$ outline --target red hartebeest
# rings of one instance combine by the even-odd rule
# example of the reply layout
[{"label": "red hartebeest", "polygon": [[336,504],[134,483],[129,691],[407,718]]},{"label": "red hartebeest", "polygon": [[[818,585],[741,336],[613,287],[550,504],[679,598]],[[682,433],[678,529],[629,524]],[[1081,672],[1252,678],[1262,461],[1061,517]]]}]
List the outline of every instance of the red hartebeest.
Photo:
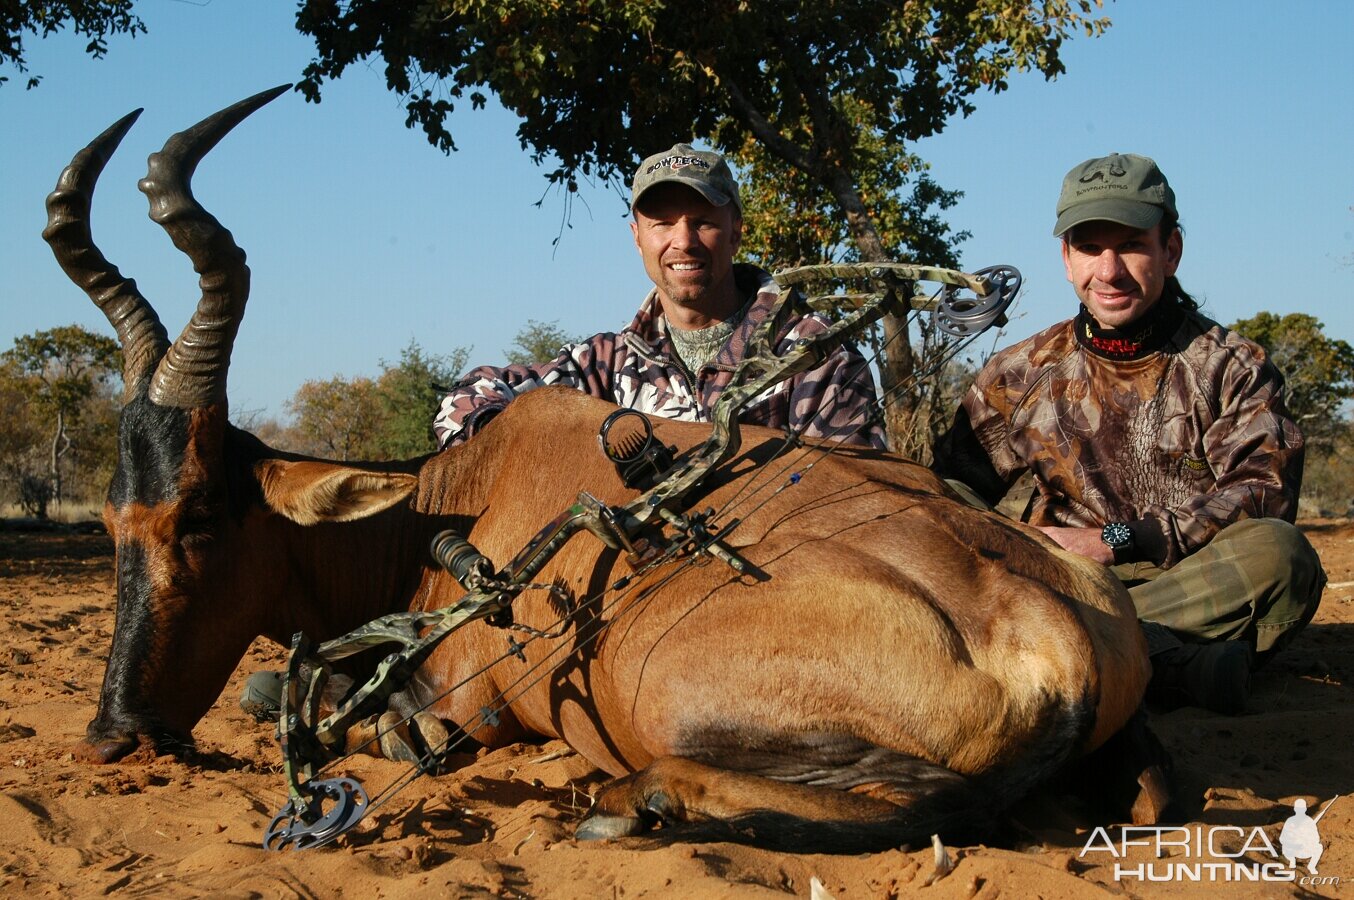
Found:
[{"label": "red hartebeest", "polygon": [[[1064,552],[1033,530],[961,504],[926,468],[889,455],[852,449],[823,458],[798,484],[749,511],[731,540],[760,572],[751,579],[718,564],[661,568],[612,608],[586,601],[627,571],[617,553],[584,535],[571,540],[538,577],[558,591],[527,590],[515,601],[516,620],[543,629],[578,600],[568,651],[474,738],[490,746],[532,735],[559,736],[617,779],[601,791],[580,835],[632,834],[656,820],[755,824],[759,840],[833,844],[833,836],[891,845],[984,820],[1075,756],[1100,745],[1135,713],[1149,673],[1144,645],[1126,592],[1104,568]],[[189,325],[171,346],[151,305],[95,249],[87,223],[96,176],[135,116],[126,117],[74,158],[49,200],[48,238],[62,266],[108,315],[124,346],[126,391],[116,470],[104,515],[117,549],[117,622],[100,701],[81,752],[90,761],[113,762],[142,742],[183,747],[256,634],[283,641],[298,630],[323,641],[390,611],[441,608],[464,593],[426,551],[433,534],[452,526],[501,564],[584,488],[612,505],[635,497],[596,448],[597,428],[613,406],[562,388],[524,395],[468,444],[404,463],[344,465],[277,452],[227,422],[226,370],[249,286],[243,251],[190,193],[194,165],[236,123],[283,90],[277,89],[231,107],[170,140],[142,182],[152,213],[200,272],[203,296]],[[410,689],[414,700],[430,699],[503,653],[504,633],[478,621],[453,634],[419,670]],[[553,647],[537,640],[521,659],[509,656],[432,706],[436,718],[461,726]],[[784,435],[747,427],[741,456],[718,474],[702,501],[717,507],[754,477]],[[705,440],[705,424],[656,422],[657,437],[685,449]]]}]

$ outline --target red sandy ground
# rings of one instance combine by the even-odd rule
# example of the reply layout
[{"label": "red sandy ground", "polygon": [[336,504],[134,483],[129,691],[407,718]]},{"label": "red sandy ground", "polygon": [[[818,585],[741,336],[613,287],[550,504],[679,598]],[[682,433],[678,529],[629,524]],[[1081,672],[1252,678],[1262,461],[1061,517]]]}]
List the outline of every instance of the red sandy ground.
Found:
[{"label": "red sandy ground", "polygon": [[[451,776],[419,779],[334,848],[274,855],[259,848],[261,832],[286,798],[271,727],[256,724],[234,706],[242,678],[254,669],[279,666],[281,651],[258,643],[241,664],[227,690],[195,732],[199,753],[190,761],[145,756],[110,768],[74,763],[70,751],[94,711],[113,625],[112,552],[106,536],[0,533],[0,606],[8,610],[0,654],[0,894],[7,896],[405,897],[409,896],[582,898],[655,897],[809,897],[814,876],[833,898],[1154,896],[1337,896],[1354,882],[1354,796],[1339,800],[1319,824],[1326,852],[1318,870],[1344,885],[1147,883],[1114,877],[1114,858],[1102,848],[1083,855],[1088,823],[1057,814],[1068,807],[1053,792],[1028,806],[1036,839],[1021,847],[949,847],[958,866],[931,886],[932,851],[922,847],[855,856],[785,855],[727,843],[651,846],[635,842],[577,843],[571,829],[603,777],[561,743],[517,745],[473,758]],[[1236,826],[1216,840],[1222,852],[1238,852],[1258,827],[1277,848],[1279,830],[1299,796],[1316,806],[1354,787],[1354,693],[1354,523],[1324,520],[1303,523],[1325,562],[1331,583],[1315,621],[1289,650],[1258,676],[1249,714],[1230,719],[1187,708],[1155,717],[1153,727],[1173,754],[1186,827]],[[403,774],[399,765],[362,758],[348,767],[373,793]],[[1136,848],[1122,864],[1191,862],[1178,848],[1159,859],[1149,848]],[[1252,839],[1247,863],[1272,861]]]}]

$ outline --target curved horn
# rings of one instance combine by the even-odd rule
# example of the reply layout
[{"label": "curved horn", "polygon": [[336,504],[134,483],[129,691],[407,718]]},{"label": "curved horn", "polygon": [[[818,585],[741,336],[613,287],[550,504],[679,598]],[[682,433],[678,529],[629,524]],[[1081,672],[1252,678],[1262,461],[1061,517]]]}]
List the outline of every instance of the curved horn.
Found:
[{"label": "curved horn", "polygon": [[94,244],[89,222],[92,197],[99,176],[125,135],[142,111],[138,109],[120,119],[76,155],[60,175],[55,189],[47,198],[48,223],[42,234],[68,278],[81,287],[106,316],[118,335],[123,351],[124,402],[132,400],[140,381],[150,374],[169,346],[167,334],[154,310],[131,279],[125,279]]},{"label": "curved horn", "polygon": [[150,398],[155,404],[190,409],[226,401],[226,376],[233,344],[248,296],[249,273],[244,254],[224,227],[193,198],[190,181],[197,164],[239,121],[292,87],[287,83],[234,104],[169,139],[161,151],[150,156],[147,176],[138,185],[150,201],[150,217],[164,228],[178,248],[191,258],[203,293],[193,317],[156,368],[150,384]]}]

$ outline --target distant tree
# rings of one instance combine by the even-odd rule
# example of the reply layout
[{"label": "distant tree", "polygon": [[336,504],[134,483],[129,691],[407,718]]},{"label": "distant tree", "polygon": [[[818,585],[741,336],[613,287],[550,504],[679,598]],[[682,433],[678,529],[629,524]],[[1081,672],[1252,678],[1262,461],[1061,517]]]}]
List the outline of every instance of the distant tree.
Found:
[{"label": "distant tree", "polygon": [[46,476],[49,480],[52,498],[59,503],[63,500],[63,459],[75,445],[82,423],[81,414],[92,397],[121,371],[121,353],[115,340],[89,331],[78,325],[69,325],[17,337],[12,348],[4,352],[3,358],[19,376],[18,386],[46,423],[49,437]]},{"label": "distant tree", "polygon": [[45,478],[37,474],[42,471],[44,434],[38,417],[34,415],[29,392],[25,387],[25,378],[13,360],[2,360],[0,364],[0,416],[5,424],[0,427],[0,480],[4,481],[7,498],[18,501],[27,514],[45,517],[47,502],[50,498],[50,486]]},{"label": "distant tree", "polygon": [[376,457],[390,459],[408,458],[437,450],[436,440],[431,428],[433,417],[442,393],[456,381],[469,356],[468,348],[455,348],[447,355],[439,356],[426,353],[413,339],[401,352],[399,361],[393,365],[381,360],[383,371],[376,381],[376,388],[382,410],[382,421],[373,444]]},{"label": "distant tree", "polygon": [[340,377],[305,382],[286,405],[294,420],[288,428],[266,420],[256,423],[270,444],[289,450],[343,460],[372,460],[409,458],[436,451],[436,442],[430,426],[442,392],[456,380],[470,352],[465,348],[457,348],[443,357],[427,353],[412,339],[395,365],[381,360],[382,372],[376,379],[360,377],[351,380]]},{"label": "distant tree", "polygon": [[350,381],[338,376],[327,380],[305,381],[286,406],[294,417],[294,427],[303,444],[303,452],[343,461],[373,458],[377,456],[375,446],[383,413],[376,382],[368,378],[356,378]]},{"label": "distant tree", "polygon": [[[564,4],[549,0],[448,4],[438,0],[305,0],[297,16],[298,30],[315,38],[318,54],[307,68],[300,90],[317,101],[322,83],[375,54],[382,58],[389,88],[406,98],[407,125],[421,127],[431,142],[449,152],[455,145],[446,122],[459,99],[483,108],[491,91],[521,119],[517,136],[538,162],[555,161],[548,180],[572,193],[580,178],[619,182],[641,157],[686,136],[707,137],[729,154],[761,152],[806,180],[797,202],[830,202],[822,221],[831,247],[829,220],[840,220],[860,260],[873,261],[933,251],[926,241],[944,236],[926,223],[932,205],[944,209],[944,194],[915,175],[901,236],[886,235],[877,192],[904,192],[900,166],[877,167],[879,153],[896,162],[915,141],[940,132],[951,116],[972,112],[975,93],[1005,90],[1009,73],[1034,69],[1050,79],[1063,71],[1059,47],[1075,32],[1098,36],[1110,22],[1090,15],[1102,0],[915,0],[905,3],[846,0],[787,0],[770,6],[737,0],[674,4],[659,0]],[[907,382],[912,372],[911,348],[903,321],[891,316],[883,322],[890,349],[881,372],[885,388]]]},{"label": "distant tree", "polygon": [[[0,65],[11,64],[21,73],[27,72],[23,41],[26,34],[45,38],[70,25],[76,33],[87,37],[86,53],[100,59],[108,51],[107,39],[110,35],[146,33],[146,29],[140,18],[132,14],[132,0],[61,0],[57,3],[46,0],[7,0],[0,7]],[[41,75],[27,78],[27,88],[31,89],[40,83]],[[9,80],[7,76],[0,74],[0,85]]]},{"label": "distant tree", "polygon": [[1354,423],[1347,416],[1324,443],[1324,451],[1308,455],[1304,470],[1302,496],[1305,514],[1354,516]]},{"label": "distant tree", "polygon": [[546,323],[529,318],[527,323],[514,337],[514,347],[505,351],[508,362],[515,365],[528,365],[545,362],[555,358],[562,347],[580,340],[581,336],[572,336],[559,327],[557,320]]},{"label": "distant tree", "polygon": [[1280,316],[1267,311],[1229,326],[1238,333],[1255,341],[1265,348],[1271,360],[1284,375],[1287,392],[1287,406],[1302,428],[1310,446],[1319,452],[1326,452],[1334,448],[1334,438],[1346,430],[1348,424],[1342,411],[1343,402],[1354,396],[1354,349],[1346,341],[1326,337],[1322,323],[1313,316],[1302,313],[1292,313]]}]

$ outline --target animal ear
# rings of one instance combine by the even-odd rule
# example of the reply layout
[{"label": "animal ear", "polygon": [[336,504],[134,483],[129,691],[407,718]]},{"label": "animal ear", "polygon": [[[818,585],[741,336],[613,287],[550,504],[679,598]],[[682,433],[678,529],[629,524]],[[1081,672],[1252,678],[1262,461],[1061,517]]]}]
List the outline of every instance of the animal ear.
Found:
[{"label": "animal ear", "polygon": [[259,462],[255,467],[266,505],[275,512],[301,525],[311,525],[323,522],[344,522],[363,518],[384,511],[409,496],[417,485],[417,476],[405,473],[369,472],[332,463],[313,461],[292,462],[272,459]]}]

